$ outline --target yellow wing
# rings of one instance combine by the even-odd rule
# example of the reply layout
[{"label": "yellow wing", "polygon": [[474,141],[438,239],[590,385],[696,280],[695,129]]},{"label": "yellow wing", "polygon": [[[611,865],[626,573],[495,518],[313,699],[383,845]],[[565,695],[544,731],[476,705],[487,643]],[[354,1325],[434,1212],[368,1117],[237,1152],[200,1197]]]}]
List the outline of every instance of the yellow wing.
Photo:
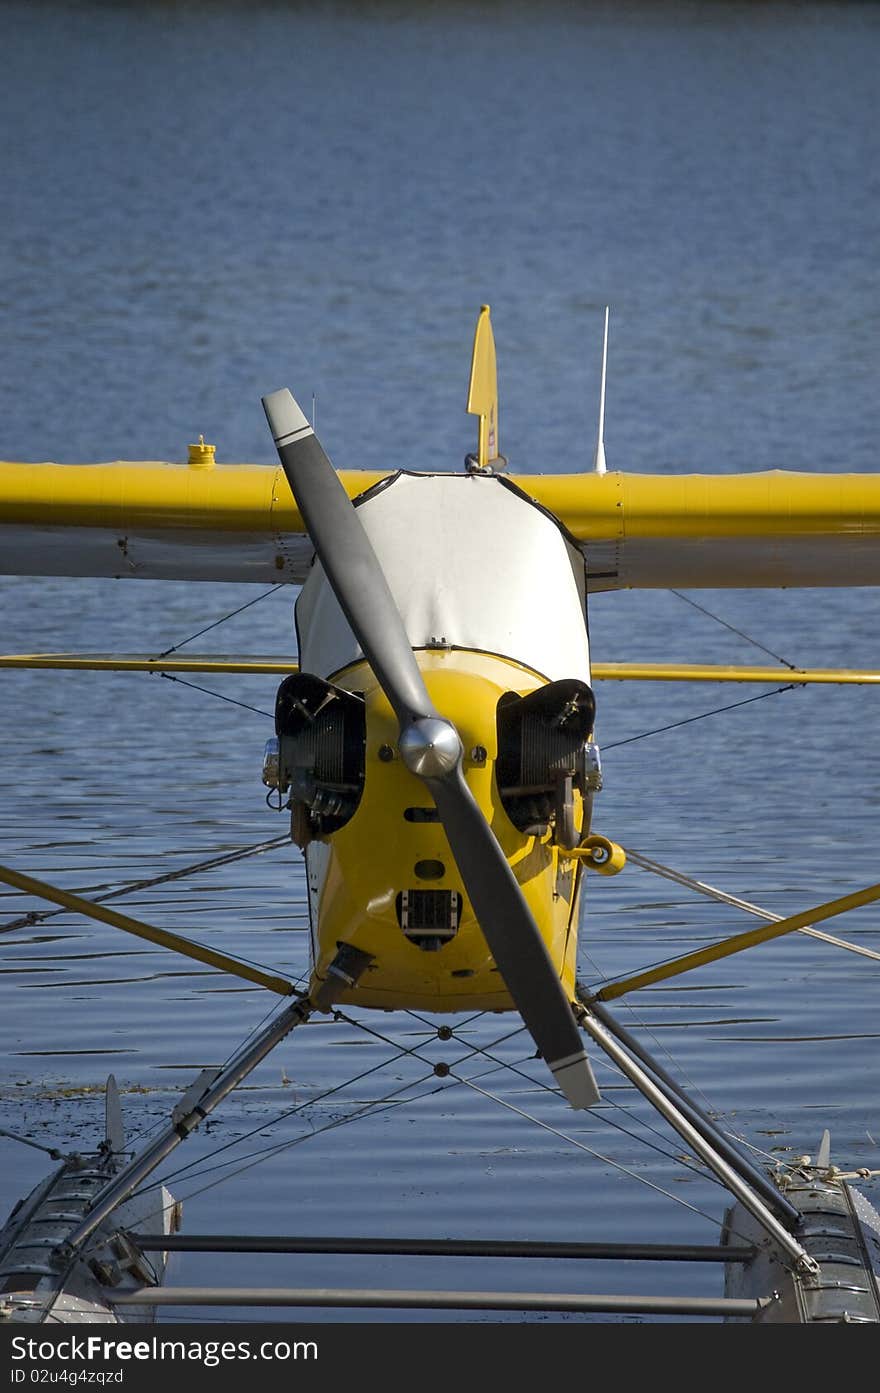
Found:
[{"label": "yellow wing", "polygon": [[[875,585],[880,583],[880,476],[771,472],[735,475],[630,475],[625,473],[504,476],[507,481],[557,517],[585,552],[590,589]],[[209,467],[153,461],[77,465],[0,463],[0,570],[7,573],[246,581],[303,581],[312,560],[312,548],[282,472],[274,466],[235,464]],[[388,477],[391,471],[345,471],[339,474],[350,496],[357,497]]]},{"label": "yellow wing", "polygon": [[[314,553],[282,470],[274,465],[122,462],[100,464],[0,463],[0,573],[21,574],[272,582],[305,580]],[[355,497],[386,477],[388,472],[351,471],[341,476],[350,496]]]},{"label": "yellow wing", "polygon": [[880,476],[859,474],[820,474],[773,471],[733,475],[652,475],[617,473],[517,478],[517,484],[558,517],[585,549],[590,591],[625,588],[687,588],[822,586],[857,586],[880,584]]}]

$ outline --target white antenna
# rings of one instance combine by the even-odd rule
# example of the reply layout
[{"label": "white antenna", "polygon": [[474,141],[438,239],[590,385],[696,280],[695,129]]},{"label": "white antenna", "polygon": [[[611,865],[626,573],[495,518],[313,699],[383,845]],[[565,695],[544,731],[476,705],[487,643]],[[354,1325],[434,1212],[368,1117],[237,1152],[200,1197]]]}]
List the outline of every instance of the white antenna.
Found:
[{"label": "white antenna", "polygon": [[313,432],[316,432],[316,393],[312,392],[312,421],[311,423]]},{"label": "white antenna", "polygon": [[606,306],[605,315],[599,413],[598,436],[593,465],[596,474],[606,474],[606,464],[604,444],[604,429],[607,359],[609,324],[609,307]]}]

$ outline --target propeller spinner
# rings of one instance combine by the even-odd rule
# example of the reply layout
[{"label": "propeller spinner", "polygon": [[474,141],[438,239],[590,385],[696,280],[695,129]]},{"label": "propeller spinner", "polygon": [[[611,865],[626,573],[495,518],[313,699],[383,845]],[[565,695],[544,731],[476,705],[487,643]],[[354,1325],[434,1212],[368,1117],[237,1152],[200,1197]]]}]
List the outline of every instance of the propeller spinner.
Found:
[{"label": "propeller spinner", "polygon": [[333,467],[302,410],[286,388],[262,398],[284,472],[327,577],[348,622],[395,713],[400,729],[398,749],[407,768],[424,782],[432,796],[464,886],[500,974],[533,1039],[572,1107],[589,1108],[600,1098],[576,1020],[537,925],[497,839],[466,782],[462,766],[462,743],[454,724],[435,709],[425,685],[395,601],[371,543]]}]

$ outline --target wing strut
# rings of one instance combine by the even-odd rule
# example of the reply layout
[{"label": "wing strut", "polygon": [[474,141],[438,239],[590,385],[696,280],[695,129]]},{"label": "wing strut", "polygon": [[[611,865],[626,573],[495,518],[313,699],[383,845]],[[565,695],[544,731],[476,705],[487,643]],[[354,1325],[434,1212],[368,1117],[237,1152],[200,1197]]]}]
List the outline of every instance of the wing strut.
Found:
[{"label": "wing strut", "polygon": [[21,891],[58,904],[72,911],[107,924],[213,967],[244,979],[283,996],[294,994],[298,990],[292,982],[166,930],[160,929],[37,879],[0,865],[0,881],[10,885]]},{"label": "wing strut", "polygon": [[875,884],[865,889],[820,905],[815,908],[740,934],[603,987],[584,1000],[587,1005],[591,1000],[610,1001],[638,989],[686,972],[764,942],[825,920],[880,899],[880,884]]}]

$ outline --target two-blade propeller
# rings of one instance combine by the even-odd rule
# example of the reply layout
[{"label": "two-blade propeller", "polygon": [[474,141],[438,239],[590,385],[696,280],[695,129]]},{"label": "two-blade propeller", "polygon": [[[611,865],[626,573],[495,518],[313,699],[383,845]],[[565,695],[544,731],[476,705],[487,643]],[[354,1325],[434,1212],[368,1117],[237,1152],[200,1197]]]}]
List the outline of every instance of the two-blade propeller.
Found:
[{"label": "two-blade propeller", "polygon": [[499,843],[466,782],[462,767],[462,743],[454,724],[434,709],[395,601],[371,543],[334,468],[293,396],[286,388],[263,398],[263,404],[285,473],[308,532],[338,602],[399,722],[399,752],[407,768],[424,781],[434,800],[463,883],[500,974],[538,1048],[572,1107],[588,1108],[600,1098],[571,1007],[535,921]]}]

